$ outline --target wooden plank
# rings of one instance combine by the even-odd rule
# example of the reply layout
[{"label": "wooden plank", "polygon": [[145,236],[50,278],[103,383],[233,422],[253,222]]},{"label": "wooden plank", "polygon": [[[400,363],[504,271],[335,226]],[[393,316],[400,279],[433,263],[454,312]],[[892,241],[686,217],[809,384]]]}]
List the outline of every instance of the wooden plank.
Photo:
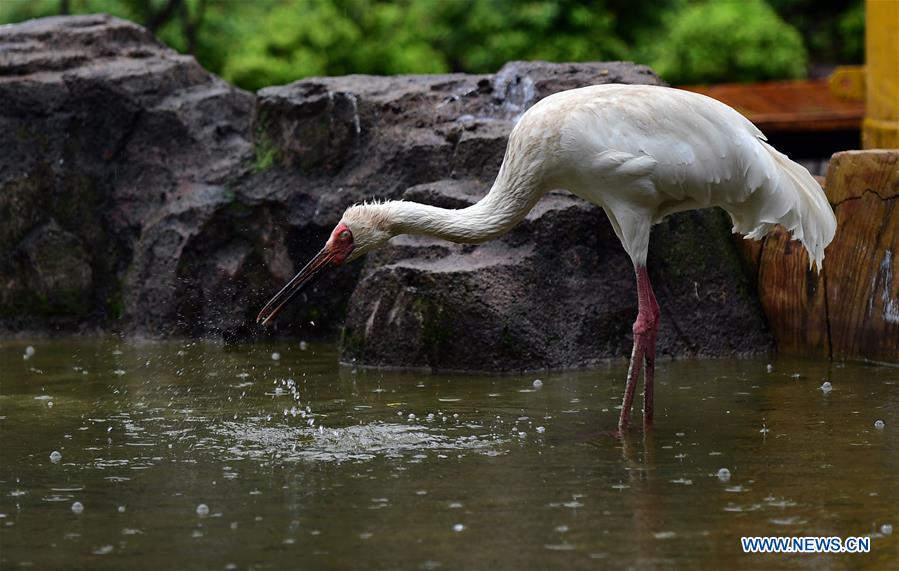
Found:
[{"label": "wooden plank", "polygon": [[728,104],[746,116],[764,132],[790,132],[852,130],[861,128],[865,102],[841,98],[833,94],[826,79],[820,80],[771,82],[750,84],[723,84],[708,86],[686,86],[681,88],[707,95]]}]

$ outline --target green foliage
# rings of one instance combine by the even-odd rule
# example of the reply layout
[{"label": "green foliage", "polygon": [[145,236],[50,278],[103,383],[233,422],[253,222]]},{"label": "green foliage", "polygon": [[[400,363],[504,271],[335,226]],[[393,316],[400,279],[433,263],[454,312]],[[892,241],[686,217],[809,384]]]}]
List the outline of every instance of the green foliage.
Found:
[{"label": "green foliage", "polygon": [[274,83],[286,83],[305,76],[357,73],[387,74],[408,73],[438,73],[450,71],[493,72],[511,59],[544,59],[554,61],[581,61],[625,57],[627,46],[617,38],[613,29],[614,15],[602,9],[601,2],[585,3],[572,0],[544,0],[521,3],[514,0],[395,0],[295,0],[276,4],[256,26],[268,33],[254,35],[236,47],[223,71],[225,78],[253,90]]},{"label": "green foliage", "polygon": [[864,36],[865,18],[864,5],[859,0],[856,4],[840,15],[837,21],[837,35],[840,41],[837,57],[845,63],[856,63],[860,64],[864,62],[865,37]]},{"label": "green foliage", "polygon": [[787,21],[798,29],[805,40],[807,48],[813,60],[846,64],[863,64],[864,34],[864,0],[768,0],[772,7]]},{"label": "green foliage", "polygon": [[770,79],[803,77],[806,72],[806,54],[801,37],[795,29],[781,20],[775,12],[761,0],[746,0],[738,2],[705,2],[690,5],[673,13],[668,24],[669,34],[655,46],[651,65],[671,83],[697,83],[731,81],[753,81]]},{"label": "green foliage", "polygon": [[289,2],[277,2],[257,23],[255,28],[266,32],[249,35],[246,41],[234,47],[223,70],[224,78],[254,90],[274,83],[287,83],[301,77],[321,75],[341,75],[351,73],[393,74],[400,73],[434,73],[446,71],[447,67],[443,58],[428,41],[426,32],[430,27],[427,2],[384,2],[361,0],[296,0]]},{"label": "green foliage", "polygon": [[0,23],[62,13],[106,12],[147,26],[165,42],[179,51],[194,54],[203,66],[242,87],[253,90],[316,75],[467,72],[492,73],[509,60],[577,61],[627,59],[650,64],[669,82],[744,81],[801,77],[806,69],[806,46],[813,59],[835,63],[860,62],[863,46],[864,0],[579,0],[0,0]]},{"label": "green foliage", "polygon": [[430,31],[432,40],[446,56],[452,69],[478,73],[493,72],[510,60],[582,61],[625,58],[629,50],[615,30],[616,15],[606,8],[603,1],[548,0],[521,2],[514,0],[472,0],[468,1],[448,1],[433,3],[435,19],[440,25]]}]

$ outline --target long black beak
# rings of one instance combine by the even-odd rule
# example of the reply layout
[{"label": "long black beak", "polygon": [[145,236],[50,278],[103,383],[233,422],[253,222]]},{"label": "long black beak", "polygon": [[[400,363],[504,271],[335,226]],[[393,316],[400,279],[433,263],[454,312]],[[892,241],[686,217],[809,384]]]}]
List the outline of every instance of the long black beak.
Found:
[{"label": "long black beak", "polygon": [[331,265],[333,255],[327,245],[293,278],[271,299],[259,313],[256,320],[258,324],[267,325],[278,315],[287,304],[291,301],[308,285],[312,283],[322,274],[322,270]]}]

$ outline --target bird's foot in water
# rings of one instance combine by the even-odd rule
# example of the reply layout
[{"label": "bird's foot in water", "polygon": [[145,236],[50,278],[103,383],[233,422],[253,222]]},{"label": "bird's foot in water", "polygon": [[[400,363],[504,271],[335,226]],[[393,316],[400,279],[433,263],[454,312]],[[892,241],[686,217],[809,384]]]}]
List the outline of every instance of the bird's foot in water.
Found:
[{"label": "bird's foot in water", "polygon": [[640,317],[634,325],[634,349],[631,355],[631,363],[627,373],[627,384],[624,390],[624,397],[621,403],[621,415],[618,420],[618,431],[622,432],[630,427],[631,412],[634,402],[634,394],[637,389],[637,382],[640,378],[640,372],[643,371],[643,426],[647,428],[652,426],[654,387],[656,356],[656,340],[659,324],[657,315],[650,322],[641,322]]},{"label": "bird's foot in water", "polygon": [[656,343],[660,319],[660,310],[652,290],[646,268],[639,265],[636,269],[639,306],[638,315],[633,327],[634,343],[618,427],[620,433],[624,431],[630,426],[630,416],[637,384],[642,370],[644,379],[644,404],[643,425],[647,428],[652,425],[654,410],[653,406],[654,390],[654,374],[656,351]]},{"label": "bird's foot in water", "polygon": [[648,429],[652,425],[654,413],[653,401],[654,393],[655,339],[657,333],[653,331],[642,334],[640,333],[635,334],[634,348],[628,373],[628,377],[622,404],[621,412],[618,425],[618,431],[622,432],[630,428],[631,414],[635,393],[641,371],[644,379],[643,407],[643,426]]}]

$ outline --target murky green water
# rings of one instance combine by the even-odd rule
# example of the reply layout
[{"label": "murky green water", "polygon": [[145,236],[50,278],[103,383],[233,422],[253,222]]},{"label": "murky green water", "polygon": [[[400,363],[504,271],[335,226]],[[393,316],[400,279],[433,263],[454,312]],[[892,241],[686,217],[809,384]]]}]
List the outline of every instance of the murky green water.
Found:
[{"label": "murky green water", "polygon": [[[598,370],[534,375],[482,376],[357,370],[338,366],[332,348],[283,343],[232,348],[202,343],[139,343],[110,340],[4,342],[0,348],[0,568],[195,569],[414,569],[779,568],[899,568],[899,369],[778,359],[767,373],[765,360],[720,360],[659,363],[657,387],[657,426],[650,436],[639,431],[623,441],[600,434],[616,426],[625,363]],[[866,555],[746,555],[739,546],[741,535],[870,536],[872,552]],[[818,388],[826,378],[834,388],[828,393]],[[718,477],[721,467],[731,471],[727,482]],[[22,358],[29,344],[36,350],[29,359]]]}]

